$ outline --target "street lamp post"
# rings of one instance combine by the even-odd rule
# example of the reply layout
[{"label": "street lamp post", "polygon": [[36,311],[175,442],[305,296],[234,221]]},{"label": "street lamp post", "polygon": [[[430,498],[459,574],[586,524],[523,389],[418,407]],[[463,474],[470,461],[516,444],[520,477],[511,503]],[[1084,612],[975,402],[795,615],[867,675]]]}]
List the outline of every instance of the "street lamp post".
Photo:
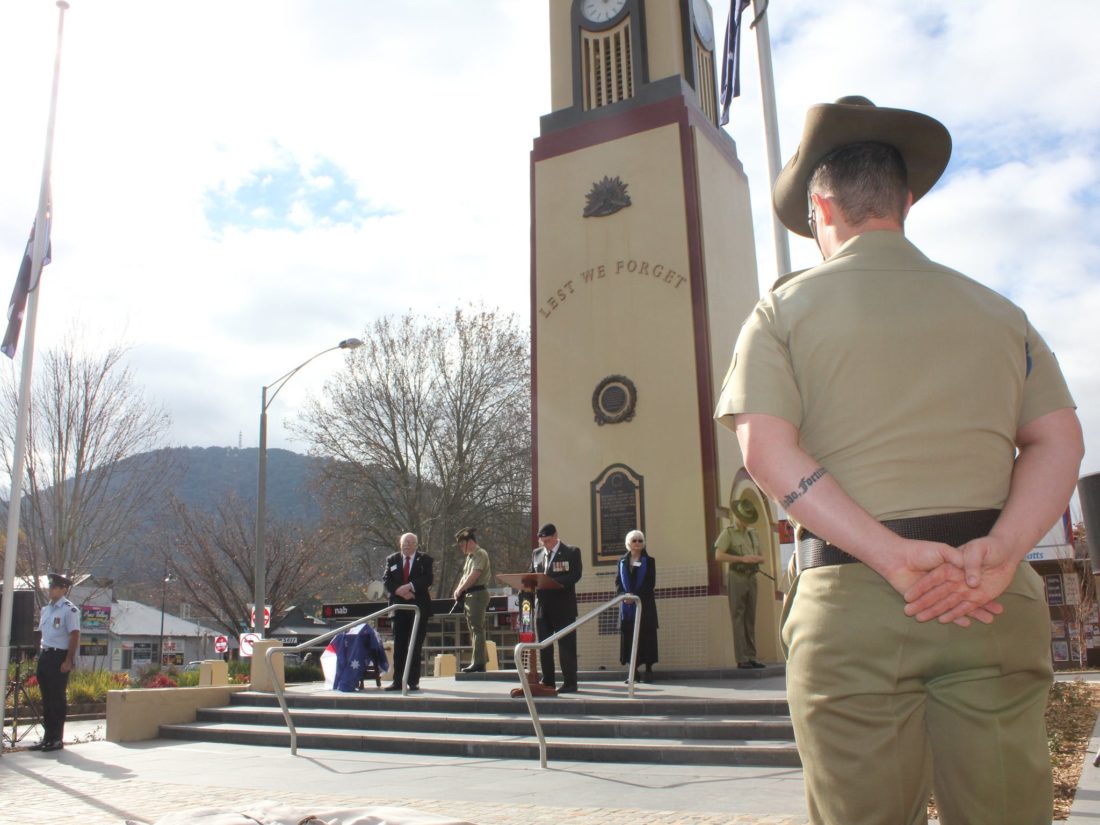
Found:
[{"label": "street lamp post", "polygon": [[[262,388],[262,397],[260,425],[256,536],[254,567],[254,599],[252,629],[261,639],[264,634],[264,618],[266,595],[266,527],[265,523],[266,509],[267,409],[283,386],[301,369],[320,356],[337,349],[356,349],[364,343],[358,338],[348,338],[331,347],[316,354],[268,385]],[[273,390],[269,399],[268,390]]]},{"label": "street lamp post", "polygon": [[165,572],[162,583],[162,599],[160,629],[160,639],[158,647],[158,672],[163,669],[164,659],[164,629],[166,606],[166,594],[167,584],[174,580],[168,564],[167,558],[165,561]]}]

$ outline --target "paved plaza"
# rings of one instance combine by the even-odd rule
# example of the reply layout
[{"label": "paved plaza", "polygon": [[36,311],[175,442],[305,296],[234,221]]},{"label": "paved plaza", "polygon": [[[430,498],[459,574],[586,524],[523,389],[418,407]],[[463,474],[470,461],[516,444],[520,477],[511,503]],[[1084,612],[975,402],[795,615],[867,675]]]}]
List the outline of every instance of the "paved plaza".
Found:
[{"label": "paved plaza", "polygon": [[[415,756],[301,749],[297,758],[281,748],[160,740],[120,745],[103,741],[103,720],[71,723],[66,739],[84,739],[53,755],[20,750],[0,758],[0,823],[61,822],[89,825],[120,825],[127,820],[150,822],[168,814],[206,806],[243,810],[266,801],[318,812],[338,808],[395,808],[441,817],[441,821],[499,825],[543,823],[578,825],[655,824],[720,825],[801,825],[807,821],[800,769],[553,762],[543,771],[536,762]],[[644,686],[668,695],[760,697],[782,695],[782,677],[740,683],[720,682]],[[1078,825],[1100,821],[1100,769],[1093,769],[1089,755],[1070,823]],[[453,679],[423,679],[424,689],[454,690]],[[499,690],[503,685],[487,683],[476,689]],[[1100,744],[1099,729],[1090,744],[1093,752]],[[385,821],[400,825],[399,815]]]}]

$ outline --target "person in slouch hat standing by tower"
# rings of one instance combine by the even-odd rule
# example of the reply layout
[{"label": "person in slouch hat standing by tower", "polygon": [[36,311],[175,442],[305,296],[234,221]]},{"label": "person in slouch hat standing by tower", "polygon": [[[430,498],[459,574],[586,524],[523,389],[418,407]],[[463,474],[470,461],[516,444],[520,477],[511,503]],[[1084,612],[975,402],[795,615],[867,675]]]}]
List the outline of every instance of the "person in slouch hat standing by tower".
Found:
[{"label": "person in slouch hat standing by tower", "polygon": [[407,533],[401,536],[398,552],[392,554],[386,558],[383,584],[390,596],[389,604],[415,604],[419,612],[420,620],[416,638],[412,640],[412,631],[415,615],[410,611],[396,611],[392,619],[394,638],[394,660],[393,683],[384,690],[391,691],[401,690],[407,656],[412,656],[408,680],[408,691],[419,690],[422,645],[427,632],[427,625],[432,612],[430,588],[434,578],[432,556],[418,550],[418,539],[415,534]]},{"label": "person in slouch hat standing by tower", "polygon": [[50,572],[49,576],[48,603],[41,608],[39,628],[41,635],[41,645],[36,672],[42,698],[43,722],[43,737],[31,750],[54,751],[63,749],[64,726],[67,714],[67,687],[70,674],[74,668],[79,645],[80,627],[80,609],[66,597],[73,583],[67,576]]},{"label": "person in slouch hat standing by tower", "polygon": [[487,656],[486,637],[486,613],[490,597],[488,589],[492,579],[491,562],[487,551],[478,545],[474,528],[467,528],[458,532],[455,537],[459,549],[465,556],[462,576],[453,593],[454,600],[462,600],[464,614],[471,638],[472,656],[470,664],[461,670],[466,673],[486,671]]},{"label": "person in slouch hat standing by tower", "polygon": [[735,429],[749,474],[795,521],[798,573],[785,608],[780,637],[787,652],[787,691],[812,822],[822,825],[913,825],[926,822],[926,803],[933,788],[942,825],[1050,825],[1053,783],[1043,714],[1052,677],[1048,613],[1041,580],[1023,559],[1064,511],[1075,484],[1084,446],[1074,404],[1056,360],[1023,311],[995,292],[929,259],[903,234],[908,209],[932,188],[947,166],[952,142],[946,127],[926,114],[877,106],[857,95],[809,109],[799,148],[775,181],[774,209],[788,229],[816,240],[825,263],[779,279],[742,326],[716,411],[720,423]]},{"label": "person in slouch hat standing by tower", "polygon": [[732,523],[723,529],[715,543],[715,559],[727,564],[727,592],[737,666],[742,669],[765,668],[764,664],[756,660],[755,625],[757,605],[757,572],[764,559],[756,531],[746,525],[757,520],[757,510],[750,501],[739,500],[733,508]]}]

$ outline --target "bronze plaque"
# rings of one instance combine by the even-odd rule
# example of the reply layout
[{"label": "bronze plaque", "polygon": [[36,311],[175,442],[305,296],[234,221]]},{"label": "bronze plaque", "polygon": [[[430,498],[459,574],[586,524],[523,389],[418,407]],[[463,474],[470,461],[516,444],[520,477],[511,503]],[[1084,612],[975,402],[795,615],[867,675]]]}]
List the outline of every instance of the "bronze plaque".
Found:
[{"label": "bronze plaque", "polygon": [[598,478],[591,483],[591,498],[593,537],[593,565],[615,564],[626,550],[624,541],[627,533],[635,528],[644,532],[644,478],[624,464],[614,464],[605,469]]}]

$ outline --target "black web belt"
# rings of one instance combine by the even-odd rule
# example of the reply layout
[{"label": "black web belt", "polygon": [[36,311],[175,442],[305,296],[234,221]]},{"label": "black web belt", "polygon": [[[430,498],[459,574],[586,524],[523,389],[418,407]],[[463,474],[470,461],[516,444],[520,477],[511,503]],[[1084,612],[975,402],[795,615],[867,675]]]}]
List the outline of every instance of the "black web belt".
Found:
[{"label": "black web belt", "polygon": [[476,585],[469,588],[464,593],[469,594],[485,590],[487,585]]},{"label": "black web belt", "polygon": [[[891,531],[906,539],[940,542],[956,547],[988,534],[1002,511],[994,509],[987,509],[890,520],[881,523]],[[797,544],[798,567],[800,571],[823,566],[856,563],[860,560],[804,529]]]}]

